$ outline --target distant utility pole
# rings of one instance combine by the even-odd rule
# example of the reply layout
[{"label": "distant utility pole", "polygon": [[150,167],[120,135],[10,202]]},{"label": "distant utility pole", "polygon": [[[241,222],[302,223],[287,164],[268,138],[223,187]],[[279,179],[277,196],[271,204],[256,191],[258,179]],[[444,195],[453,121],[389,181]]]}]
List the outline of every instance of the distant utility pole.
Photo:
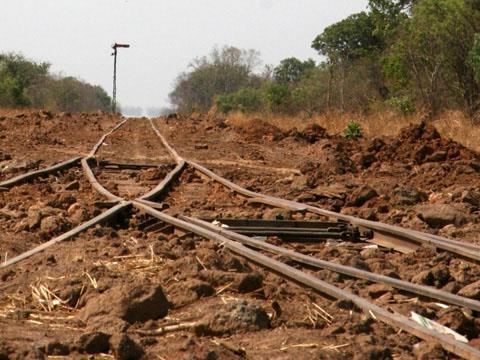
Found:
[{"label": "distant utility pole", "polygon": [[131,46],[128,44],[120,44],[116,43],[111,48],[115,51],[110,55],[114,56],[114,62],[113,83],[113,91],[112,108],[114,115],[116,112],[116,80],[117,74],[116,76],[117,68],[117,49],[120,48],[128,48]]}]

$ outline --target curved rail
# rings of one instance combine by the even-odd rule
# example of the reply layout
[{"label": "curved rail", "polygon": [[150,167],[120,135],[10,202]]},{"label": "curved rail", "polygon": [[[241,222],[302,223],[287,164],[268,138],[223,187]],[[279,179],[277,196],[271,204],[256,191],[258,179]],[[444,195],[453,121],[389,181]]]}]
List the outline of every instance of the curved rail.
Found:
[{"label": "curved rail", "polygon": [[54,245],[64,241],[70,239],[89,228],[105,221],[111,218],[125,209],[131,206],[132,202],[122,202],[92,219],[74,228],[67,232],[23,253],[4,262],[0,264],[0,270],[19,262],[41,252]]},{"label": "curved rail", "polygon": [[197,225],[217,233],[242,244],[284,256],[303,264],[339,273],[356,278],[384,284],[422,296],[441,301],[446,303],[469,308],[476,311],[480,311],[480,301],[452,294],[448,292],[436,289],[432,287],[414,284],[406,281],[374,273],[356,268],[318,259],[314,257],[309,256],[253,238],[230,231],[226,228],[216,226],[202,220],[180,215],[179,218],[190,223]]},{"label": "curved rail", "polygon": [[157,187],[136,200],[126,201],[110,192],[97,181],[88,162],[95,155],[105,138],[125,123],[126,119],[99,140],[90,153],[90,157],[81,159],[82,166],[94,189],[109,199],[120,203],[93,219],[29,251],[9,260],[0,267],[3,268],[35,254],[59,242],[63,241],[133,205],[138,209],[160,220],[198,235],[219,242],[233,252],[285,277],[295,281],[336,299],[348,299],[367,314],[389,325],[401,328],[422,339],[439,343],[444,349],[466,359],[480,359],[480,351],[451,337],[426,328],[399,314],[395,314],[356,295],[321,280],[310,274],[303,272],[247,247],[243,244],[286,256],[301,263],[338,272],[350,276],[387,284],[398,288],[460,306],[465,306],[480,311],[480,302],[441,291],[376,274],[317,259],[286,249],[261,242],[223,229],[214,229],[209,225],[203,224],[194,219],[184,218],[188,221],[175,218],[153,208],[154,203],[149,200],[169,190],[168,186],[181,174],[187,164],[238,193],[262,203],[296,211],[308,211],[322,215],[348,221],[354,224],[375,230],[394,238],[406,239],[420,244],[427,243],[476,261],[480,258],[472,255],[479,248],[474,245],[466,245],[460,242],[389,225],[365,220],[329,211],[296,202],[254,192],[243,188],[215,174],[197,163],[185,160],[171,147],[152,121],[149,119],[152,128],[178,164]]},{"label": "curved rail", "polygon": [[147,193],[138,199],[144,200],[148,200],[146,201],[152,200],[161,195],[167,191],[170,184],[180,177],[186,167],[186,162],[183,160],[178,163],[178,165],[171,171],[167,175],[157,186]]},{"label": "curved rail", "polygon": [[231,251],[281,275],[318,291],[336,299],[350,300],[359,308],[363,310],[366,314],[389,325],[402,329],[424,340],[436,342],[448,351],[469,360],[480,359],[480,350],[458,341],[452,337],[426,328],[401,315],[392,313],[381,307],[370,302],[365,299],[323,281],[307,273],[301,271],[248,248],[221,235],[196,225],[173,217],[149,207],[139,202],[133,201],[133,205],[139,209],[160,220],[208,239],[218,242]]},{"label": "curved rail", "polygon": [[76,166],[80,163],[81,157],[75,157],[65,161],[46,168],[34,171],[29,172],[12,178],[2,182],[0,182],[0,187],[5,188],[10,188],[12,187],[28,181],[35,178],[48,175],[54,173]]},{"label": "curved rail", "polygon": [[88,156],[90,158],[95,156],[98,150],[103,144],[106,138],[121,127],[122,126],[128,121],[128,118],[126,118],[119,123],[112,129],[101,137],[101,138],[94,146],[90,152]]},{"label": "curved rail", "polygon": [[[208,169],[192,161],[188,161],[188,164],[202,173],[232,190],[238,193],[269,205],[302,212],[307,211],[321,215],[350,222],[355,225],[360,226],[387,234],[396,238],[400,241],[404,239],[418,243],[432,245],[438,248],[458,255],[464,258],[480,262],[480,248],[474,245],[439,237],[429,236],[420,232],[378,222],[363,219],[326,210],[292,201],[282,199],[248,190],[214,173]],[[403,250],[407,245],[402,245]]]},{"label": "curved rail", "polygon": [[100,184],[96,178],[89,164],[87,159],[83,158],[81,161],[82,167],[90,183],[95,190],[104,196],[109,200],[118,202],[123,200],[123,199],[113,194]]}]

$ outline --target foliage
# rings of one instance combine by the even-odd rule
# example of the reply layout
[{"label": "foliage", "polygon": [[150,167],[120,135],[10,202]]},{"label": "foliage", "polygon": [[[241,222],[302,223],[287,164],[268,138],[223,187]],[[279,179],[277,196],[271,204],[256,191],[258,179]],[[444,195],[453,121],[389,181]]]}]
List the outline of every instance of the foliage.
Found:
[{"label": "foliage", "polygon": [[409,96],[400,96],[398,97],[393,97],[387,100],[387,104],[393,108],[396,111],[404,115],[408,115],[414,113],[415,111],[415,106],[412,100]]},{"label": "foliage", "polygon": [[49,64],[45,63],[38,64],[27,60],[20,55],[12,54],[0,54],[0,105],[9,107],[26,106],[30,105],[30,99],[26,96],[25,91],[28,87],[46,76],[49,68]]},{"label": "foliage", "polygon": [[375,30],[373,19],[370,14],[363,12],[354,14],[343,20],[326,28],[323,33],[317,36],[312,43],[312,48],[318,51],[320,55],[326,56],[330,62],[342,61],[346,62],[369,55],[382,48],[382,41],[380,37],[375,34]]},{"label": "foliage", "polygon": [[261,110],[265,103],[264,99],[264,95],[261,89],[247,88],[243,88],[234,93],[219,95],[215,98],[215,103],[219,111],[226,113],[233,111],[250,112],[255,112]]},{"label": "foliage", "polygon": [[347,127],[344,131],[344,137],[350,140],[357,140],[363,136],[362,134],[362,130],[361,125],[357,122],[352,120],[348,123]]},{"label": "foliage", "polygon": [[293,57],[282,60],[278,66],[274,70],[274,78],[277,82],[282,83],[294,83],[298,81],[309,71],[315,68],[315,64],[314,60],[310,59],[303,61]]},{"label": "foliage", "polygon": [[51,110],[75,112],[100,110],[109,111],[111,100],[107,93],[101,87],[91,85],[72,77],[58,78],[49,74],[49,63],[36,63],[16,54],[0,54],[0,106],[15,108],[29,106],[40,108],[46,108]]},{"label": "foliage", "polygon": [[319,113],[332,111],[365,113],[386,105],[403,114],[410,114],[418,108],[429,111],[430,116],[447,109],[463,109],[467,114],[478,117],[480,110],[480,0],[369,0],[367,10],[350,16],[325,28],[313,41],[311,45],[323,59],[319,64],[310,59],[303,60],[292,57],[284,59],[276,66],[269,66],[260,76],[252,70],[259,64],[258,53],[229,47],[214,50],[210,56],[195,60],[190,71],[180,76],[171,95],[172,103],[181,111],[208,110],[215,99],[219,111],[263,111],[292,114],[303,112],[310,116]]},{"label": "foliage", "polygon": [[170,99],[172,103],[180,112],[186,112],[195,110],[206,111],[213,105],[214,98],[219,95],[233,93],[244,87],[255,87],[259,83],[254,71],[260,62],[258,52],[251,50],[243,50],[233,47],[223,47],[222,49],[214,48],[208,57],[196,58],[190,66],[192,70],[181,74],[177,79],[173,90],[170,94]]},{"label": "foliage", "polygon": [[391,59],[387,61],[386,73],[398,84],[415,95],[433,114],[446,107],[462,106],[470,113],[476,112],[479,104],[479,88],[474,67],[476,29],[480,28],[480,12],[463,0],[423,0],[414,5],[411,18],[405,26],[390,54]]}]

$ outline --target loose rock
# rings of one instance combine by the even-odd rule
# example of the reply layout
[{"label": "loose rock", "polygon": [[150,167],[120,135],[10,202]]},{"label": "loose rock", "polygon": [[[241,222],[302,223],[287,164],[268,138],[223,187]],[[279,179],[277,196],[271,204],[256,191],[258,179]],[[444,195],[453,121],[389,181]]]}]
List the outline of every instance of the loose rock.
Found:
[{"label": "loose rock", "polygon": [[447,225],[452,224],[459,226],[465,224],[468,220],[465,213],[450,205],[444,204],[434,204],[430,205],[426,205],[422,206],[417,209],[417,216],[423,221],[433,228],[441,228]]}]

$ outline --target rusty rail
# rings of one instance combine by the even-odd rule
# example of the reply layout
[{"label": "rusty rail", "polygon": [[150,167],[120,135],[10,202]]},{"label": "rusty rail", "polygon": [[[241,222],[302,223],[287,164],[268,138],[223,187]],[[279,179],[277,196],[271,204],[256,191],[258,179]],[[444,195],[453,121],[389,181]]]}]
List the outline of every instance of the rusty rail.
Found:
[{"label": "rusty rail", "polygon": [[430,287],[410,283],[410,282],[374,273],[328,261],[322,260],[262,241],[231,231],[227,228],[218,227],[202,220],[180,215],[180,219],[217,233],[230,239],[252,247],[287,257],[300,263],[318,268],[324,269],[356,278],[384,284],[428,298],[463,307],[466,307],[476,311],[480,311],[480,301],[456,295]]},{"label": "rusty rail", "polygon": [[371,303],[365,299],[323,281],[309,274],[296,269],[242,245],[214,232],[193,224],[173,217],[149,207],[139,202],[133,201],[134,206],[152,216],[160,220],[208,239],[218,242],[231,251],[283,276],[302,284],[324,294],[337,299],[350,300],[359,308],[363,310],[366,314],[391,326],[399,328],[421,339],[434,342],[440,344],[445,350],[469,360],[480,359],[480,351],[477,349],[454,339],[454,338],[426,328],[401,315],[392,313],[383,308]]},{"label": "rusty rail", "polygon": [[[258,202],[262,202],[266,204],[283,208],[302,212],[307,211],[332,218],[347,221],[357,226],[360,226],[395,237],[400,243],[402,239],[419,244],[427,244],[458,255],[464,258],[480,262],[480,248],[474,245],[439,237],[429,236],[420,232],[382,223],[362,219],[326,210],[292,201],[258,193],[245,189],[218,175],[203,166],[188,160],[188,164],[205,175],[229,188],[234,191],[245,196],[253,198]],[[401,247],[401,251],[404,251],[406,245],[404,243]],[[393,244],[392,248],[398,247]],[[385,243],[380,244],[385,246]]]},{"label": "rusty rail", "polygon": [[[273,206],[295,211],[303,212],[307,211],[331,218],[347,221],[357,226],[361,226],[378,232],[376,238],[368,241],[382,246],[389,247],[401,252],[406,253],[414,251],[423,244],[427,244],[452,253],[466,259],[472,260],[476,262],[480,262],[480,247],[475,245],[461,242],[437,236],[378,222],[363,219],[319,208],[312,206],[259,193],[248,190],[220,176],[203,166],[195,162],[187,160],[187,164],[207,176],[241,195],[251,198],[251,202],[258,202]],[[165,138],[156,127],[152,120],[149,120],[152,128],[165,146],[178,161],[184,160],[168,143]]]},{"label": "rusty rail", "polygon": [[151,127],[163,144],[164,146],[172,156],[178,164],[185,160],[177,153],[175,149],[174,150],[167,141],[166,139],[160,132],[155,125],[152,119],[147,120],[150,122]]},{"label": "rusty rail", "polygon": [[80,163],[81,157],[75,157],[65,161],[46,168],[26,173],[12,178],[2,182],[0,182],[0,187],[5,188],[10,188],[12,187],[28,181],[35,178],[44,176],[64,170],[75,166]]},{"label": "rusty rail", "polygon": [[186,168],[186,162],[182,160],[178,164],[171,172],[169,172],[166,176],[157,186],[147,193],[138,199],[144,200],[148,200],[146,201],[152,200],[159,196],[163,194],[167,191],[170,184],[177,180]]},{"label": "rusty rail", "polygon": [[23,253],[4,262],[0,264],[0,270],[19,262],[41,252],[54,245],[74,237],[80,233],[99,223],[106,221],[112,217],[119,213],[125,209],[131,206],[132,202],[122,202],[92,219],[74,228],[67,232]]},{"label": "rusty rail", "polygon": [[89,164],[88,165],[88,160],[84,158],[84,159],[81,160],[82,167],[84,171],[87,178],[94,189],[101,194],[111,201],[116,201],[118,202],[123,200],[123,199],[113,194],[100,184],[96,178]]},{"label": "rusty rail", "polygon": [[122,126],[128,121],[128,118],[126,118],[119,123],[112,129],[101,137],[101,138],[94,146],[90,152],[88,156],[89,158],[91,157],[95,157],[96,154],[98,150],[103,144],[106,138],[121,127]]}]

